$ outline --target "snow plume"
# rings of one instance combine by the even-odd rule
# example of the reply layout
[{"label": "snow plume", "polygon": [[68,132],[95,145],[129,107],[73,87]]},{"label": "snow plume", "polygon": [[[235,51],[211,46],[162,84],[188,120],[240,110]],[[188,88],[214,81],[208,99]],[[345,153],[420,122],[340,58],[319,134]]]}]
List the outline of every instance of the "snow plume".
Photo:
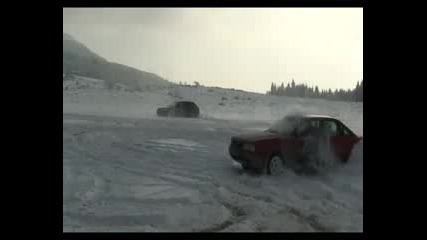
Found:
[{"label": "snow plume", "polygon": [[319,174],[326,173],[332,169],[338,166],[340,161],[339,160],[334,153],[329,140],[330,139],[326,136],[319,137],[321,138],[308,137],[304,139],[304,147],[303,151],[308,152],[309,161],[307,166],[310,171],[314,171]]}]

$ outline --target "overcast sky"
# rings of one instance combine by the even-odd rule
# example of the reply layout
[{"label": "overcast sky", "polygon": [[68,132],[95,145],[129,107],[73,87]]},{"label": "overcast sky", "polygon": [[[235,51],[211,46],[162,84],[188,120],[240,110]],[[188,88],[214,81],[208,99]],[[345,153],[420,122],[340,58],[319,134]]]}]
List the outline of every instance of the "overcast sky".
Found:
[{"label": "overcast sky", "polygon": [[63,10],[63,31],[71,35],[95,52],[108,60],[155,73],[172,81],[192,83],[197,81],[204,85],[234,88],[263,93],[270,89],[271,82],[287,84],[294,78],[297,83],[305,83],[309,85],[317,85],[321,88],[354,88],[357,82],[363,78],[363,8],[156,8],[126,9],[102,8],[76,9],[68,8]]}]

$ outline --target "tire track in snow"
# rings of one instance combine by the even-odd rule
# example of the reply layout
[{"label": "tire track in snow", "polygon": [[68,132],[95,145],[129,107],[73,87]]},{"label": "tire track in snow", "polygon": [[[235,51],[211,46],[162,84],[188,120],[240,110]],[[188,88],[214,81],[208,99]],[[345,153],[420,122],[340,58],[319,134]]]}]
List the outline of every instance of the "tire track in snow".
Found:
[{"label": "tire track in snow", "polygon": [[221,202],[222,205],[231,213],[231,217],[228,219],[219,224],[199,230],[198,232],[219,232],[227,228],[244,220],[245,216],[247,215],[244,209],[238,206],[225,202]]},{"label": "tire track in snow", "polygon": [[287,212],[292,214],[296,216],[303,222],[309,224],[309,226],[318,232],[334,232],[334,229],[325,226],[321,224],[316,215],[307,215],[297,208],[287,205],[289,206],[286,206],[285,210],[280,211],[279,213],[283,213]]},{"label": "tire track in snow", "polygon": [[[276,181],[289,179],[274,179],[267,176],[249,176],[245,174],[236,174],[232,169],[226,154],[220,154],[214,151],[225,144],[216,144],[215,141],[223,141],[229,133],[225,130],[207,141],[203,140],[203,144],[208,145],[209,155],[196,149],[192,150],[175,148],[179,154],[153,148],[149,149],[144,146],[145,141],[155,138],[154,130],[145,129],[153,127],[155,122],[147,127],[142,124],[136,124],[142,129],[143,134],[137,131],[124,130],[109,127],[95,128],[98,133],[86,138],[85,134],[92,134],[92,129],[73,126],[68,129],[64,128],[64,135],[68,131],[80,133],[79,129],[87,131],[75,137],[76,143],[70,142],[68,138],[64,137],[64,143],[68,148],[64,153],[64,164],[74,164],[77,159],[81,169],[103,167],[90,173],[86,172],[76,173],[71,168],[65,167],[66,179],[72,180],[72,174],[86,175],[87,179],[92,175],[93,182],[90,186],[94,192],[87,195],[87,201],[96,204],[102,199],[104,203],[115,208],[121,204],[129,204],[135,206],[147,204],[154,207],[156,203],[167,206],[176,203],[187,205],[193,204],[188,197],[176,198],[172,197],[153,199],[149,196],[145,199],[124,196],[123,198],[113,196],[111,188],[118,188],[107,181],[124,177],[129,182],[138,181],[139,177],[145,177],[165,182],[169,184],[198,192],[202,197],[196,200],[196,206],[209,202],[221,204],[232,216],[215,224],[208,224],[204,227],[200,227],[200,231],[227,231],[231,228],[245,227],[245,223],[238,225],[243,222],[255,220],[256,214],[262,214],[264,210],[250,209],[261,204],[263,208],[282,209],[281,214],[295,216],[302,224],[307,225],[315,231],[331,231],[341,229],[327,226],[320,220],[324,217],[334,217],[327,212],[323,215],[322,208],[340,214],[353,214],[354,208],[343,199],[351,197],[358,197],[364,193],[352,188],[348,191],[344,191],[346,187],[330,178],[322,179],[311,179],[315,182],[320,181],[330,187],[331,194],[322,199],[318,196],[307,191],[301,193],[295,192],[295,196],[291,196],[285,191],[279,190],[280,184],[273,184]],[[310,207],[316,208],[314,214],[305,209],[298,208],[300,199]],[[262,226],[253,226],[250,231],[260,230],[264,231],[269,230],[268,225]],[[307,181],[302,181],[294,186],[301,187],[311,183]],[[124,225],[110,219],[111,227]],[[160,227],[173,227],[163,222],[159,222]],[[287,183],[281,187],[285,189],[294,184]],[[115,219],[120,222],[127,213]],[[221,188],[230,193],[221,195]],[[74,183],[77,190],[82,181]],[[334,191],[338,191],[344,196],[336,195]],[[168,132],[164,138],[174,135]],[[87,224],[91,225],[93,220],[87,220]],[[125,188],[125,183],[121,183],[120,188]],[[207,134],[194,136],[203,138]],[[263,220],[267,221],[265,216],[260,216]],[[149,185],[141,181],[144,187]],[[141,214],[141,218],[150,216]],[[113,139],[113,135],[120,137]],[[107,174],[114,174],[114,177]],[[85,185],[79,188],[84,189]],[[167,150],[167,146],[162,150]]]}]

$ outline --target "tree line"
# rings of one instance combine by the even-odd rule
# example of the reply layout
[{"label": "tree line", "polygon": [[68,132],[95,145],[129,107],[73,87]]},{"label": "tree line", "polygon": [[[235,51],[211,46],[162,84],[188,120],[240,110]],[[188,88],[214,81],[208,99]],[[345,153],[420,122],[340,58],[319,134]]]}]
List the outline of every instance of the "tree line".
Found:
[{"label": "tree line", "polygon": [[286,88],[283,82],[279,87],[274,83],[271,84],[270,91],[267,91],[267,94],[279,96],[297,97],[306,98],[317,98],[329,100],[340,101],[348,101],[363,102],[363,79],[360,83],[358,81],[355,88],[346,90],[342,89],[337,89],[333,92],[330,88],[326,90],[326,89],[319,90],[318,86],[310,87],[305,84],[296,84],[292,78],[292,82],[287,84]]}]

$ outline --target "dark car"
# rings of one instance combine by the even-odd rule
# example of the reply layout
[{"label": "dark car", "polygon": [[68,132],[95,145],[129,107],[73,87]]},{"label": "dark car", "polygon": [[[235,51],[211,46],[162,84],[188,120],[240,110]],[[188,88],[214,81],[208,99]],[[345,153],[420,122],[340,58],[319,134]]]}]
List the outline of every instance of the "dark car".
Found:
[{"label": "dark car", "polygon": [[157,109],[157,114],[158,116],[167,117],[182,117],[195,118],[199,117],[200,113],[200,109],[199,108],[194,102],[188,101],[178,101],[166,107]]},{"label": "dark car", "polygon": [[360,141],[363,137],[359,137],[339,120],[328,116],[310,115],[292,115],[282,119],[265,131],[244,134],[232,137],[229,147],[229,153],[233,159],[241,164],[244,169],[254,169],[261,172],[266,170],[268,174],[276,174],[281,171],[283,166],[291,168],[298,172],[303,172],[311,168],[313,162],[320,161],[322,156],[321,153],[328,149],[334,159],[344,163],[348,161],[354,145]]}]

